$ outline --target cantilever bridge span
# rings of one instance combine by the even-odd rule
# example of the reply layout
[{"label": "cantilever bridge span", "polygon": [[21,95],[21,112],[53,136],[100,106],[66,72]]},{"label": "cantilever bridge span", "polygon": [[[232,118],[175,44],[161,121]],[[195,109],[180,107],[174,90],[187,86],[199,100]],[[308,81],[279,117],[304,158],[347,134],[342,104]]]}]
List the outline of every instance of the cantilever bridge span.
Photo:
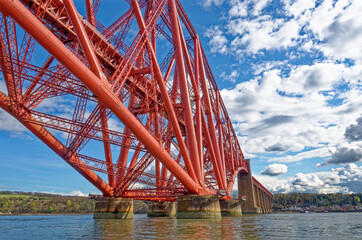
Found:
[{"label": "cantilever bridge span", "polygon": [[239,173],[239,196],[246,195],[246,202],[252,201],[249,208],[262,208],[265,212],[269,210],[272,194],[250,175],[250,161],[245,160],[236,135],[199,39],[179,0],[130,0],[128,7],[112,25],[105,26],[96,18],[101,0],[85,0],[86,15],[80,15],[72,0],[0,0],[0,65],[7,91],[0,93],[0,107],[13,116],[57,154],[102,192],[103,196],[113,198],[140,199],[154,201],[174,201],[183,196],[216,196],[229,201],[236,177]]}]

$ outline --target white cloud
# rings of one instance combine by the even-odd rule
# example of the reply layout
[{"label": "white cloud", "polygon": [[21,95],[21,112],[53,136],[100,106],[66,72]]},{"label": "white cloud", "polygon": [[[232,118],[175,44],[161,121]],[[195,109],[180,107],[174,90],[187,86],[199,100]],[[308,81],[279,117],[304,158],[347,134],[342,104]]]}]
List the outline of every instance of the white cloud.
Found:
[{"label": "white cloud", "polygon": [[347,140],[354,141],[358,141],[362,140],[362,117],[359,117],[357,120],[357,124],[352,124],[346,128],[345,137]]},{"label": "white cloud", "polygon": [[[8,94],[7,89],[5,83],[5,81],[0,79],[0,90],[1,91],[7,95]],[[0,78],[2,77],[2,72],[0,75]]]},{"label": "white cloud", "polygon": [[79,191],[73,191],[69,193],[65,194],[62,195],[73,196],[80,196],[84,197],[89,195],[87,194],[82,192],[78,190]]},{"label": "white cloud", "polygon": [[281,157],[270,158],[268,161],[269,162],[277,162],[284,163],[297,162],[303,160],[310,159],[316,157],[322,157],[320,158],[329,157],[330,155],[330,153],[329,148],[318,148],[316,149],[302,152],[295,155],[289,155]]},{"label": "white cloud", "polygon": [[362,2],[358,0],[340,0],[336,2],[331,0],[326,0],[315,9],[310,18],[308,27],[312,32],[316,39],[324,42],[317,47],[327,56],[337,59],[342,59],[349,58],[361,62],[362,59],[361,54],[362,48],[361,44],[362,38],[362,33],[360,30],[362,27],[362,15],[360,14],[362,10]]},{"label": "white cloud", "polygon": [[362,148],[358,147],[355,148],[351,147],[340,147],[342,148],[337,148],[335,152],[331,152],[332,157],[328,159],[325,163],[319,164],[317,164],[317,167],[323,166],[329,164],[338,164],[353,163],[362,161]]},{"label": "white cloud", "polygon": [[230,51],[235,51],[246,48],[246,51],[255,54],[262,50],[280,49],[294,46],[299,35],[299,30],[300,28],[298,24],[295,20],[286,21],[282,19],[274,19],[268,15],[264,15],[251,20],[238,18],[228,22],[227,29],[227,33],[237,37],[231,42]]},{"label": "white cloud", "polygon": [[18,132],[18,133],[21,132],[26,131],[26,128],[21,124],[13,117],[2,109],[0,109],[0,131]]},{"label": "white cloud", "polygon": [[[352,124],[361,114],[360,105],[362,98],[361,90],[355,82],[356,72],[360,72],[360,67],[354,66],[349,67],[342,64],[338,64],[323,60],[312,65],[286,66],[281,67],[278,63],[273,63],[264,70],[260,66],[256,71],[263,73],[248,81],[237,84],[234,88],[221,90],[221,94],[232,120],[236,122],[234,126],[237,132],[245,137],[240,139],[241,146],[252,154],[263,153],[267,148],[278,144],[283,145],[285,149],[295,153],[286,156],[269,158],[269,162],[291,162],[316,157],[326,157],[330,156],[329,150],[334,150],[345,141],[344,137],[346,128]],[[341,90],[338,86],[349,83],[349,89]],[[315,148],[302,153],[297,152],[304,151],[306,147]],[[333,103],[334,99],[340,99],[338,103]]]},{"label": "white cloud", "polygon": [[245,17],[249,15],[255,16],[260,15],[262,10],[272,1],[270,0],[242,0],[244,1],[238,0],[230,0],[229,2],[230,6],[229,15],[231,17]]},{"label": "white cloud", "polygon": [[53,191],[49,192],[43,192],[46,193],[59,195],[68,196],[75,196],[86,197],[90,194],[83,193],[83,192],[79,190],[76,190],[72,191],[68,193],[57,192]]},{"label": "white cloud", "polygon": [[[362,62],[362,46],[360,43],[362,40],[362,16],[360,13],[362,10],[362,2],[358,0],[325,0],[318,4],[313,0],[285,0],[279,3],[282,9],[275,8],[274,11],[261,14],[261,11],[266,8],[271,1],[267,0],[260,1],[250,0],[243,1],[237,0],[229,1],[230,9],[227,16],[220,25],[211,27],[211,29],[216,28],[220,30],[218,36],[222,36],[229,40],[231,44],[227,46],[223,43],[223,54],[227,53],[239,56],[243,56],[245,52],[253,54],[257,54],[264,50],[287,50],[292,47],[296,47],[300,50],[308,52],[315,51],[321,51],[324,55],[330,59],[351,59],[357,62]],[[215,42],[215,38],[209,34],[210,42]]]},{"label": "white cloud", "polygon": [[272,0],[251,0],[256,4],[253,7],[253,9],[252,14],[255,15],[259,15],[260,13]]},{"label": "white cloud", "polygon": [[224,72],[221,73],[220,77],[224,80],[229,81],[234,83],[236,82],[238,77],[239,77],[239,72],[236,70],[234,70],[228,75]]},{"label": "white cloud", "polygon": [[299,0],[293,1],[289,0],[285,0],[283,1],[285,5],[284,7],[289,16],[293,16],[297,18],[298,17],[307,10],[311,9],[315,7],[315,0]]},{"label": "white cloud", "polygon": [[288,167],[284,164],[269,164],[261,173],[262,175],[275,176],[287,173],[288,171]]},{"label": "white cloud", "polygon": [[262,175],[256,175],[256,178],[265,186],[271,191],[275,193],[302,192],[325,193],[333,193],[340,192],[344,193],[357,192],[362,192],[362,166],[359,167],[355,164],[351,163],[344,166],[344,167],[333,169],[330,171],[311,173],[303,174],[305,173],[297,173],[294,177],[290,177],[286,179],[280,179],[280,178]]},{"label": "white cloud", "polygon": [[228,41],[226,37],[224,36],[223,35],[222,31],[220,30],[218,26],[216,26],[212,28],[209,28],[205,35],[211,39],[209,43],[211,50],[212,53],[216,53],[217,52],[222,54],[226,53],[227,49],[227,45]]},{"label": "white cloud", "polygon": [[212,6],[214,4],[215,6],[219,6],[225,1],[223,0],[203,0],[199,1],[199,5],[200,3],[204,8],[208,8]]},{"label": "white cloud", "polygon": [[265,148],[264,149],[265,151],[270,152],[283,152],[287,151],[290,147],[290,146],[291,145],[287,144],[284,143],[278,142]]},{"label": "white cloud", "polygon": [[326,61],[326,62],[315,63],[314,65],[304,65],[298,66],[291,70],[289,78],[284,79],[282,84],[279,89],[288,93],[303,94],[315,92],[333,90],[336,83],[342,82],[344,77],[348,76],[348,72],[352,70],[351,69],[342,64],[337,64],[330,62]]},{"label": "white cloud", "polygon": [[242,2],[244,1],[235,0],[231,0],[230,2],[231,6],[229,12],[229,16],[232,17],[242,17],[247,16],[247,7],[248,9],[247,3],[246,1]]}]

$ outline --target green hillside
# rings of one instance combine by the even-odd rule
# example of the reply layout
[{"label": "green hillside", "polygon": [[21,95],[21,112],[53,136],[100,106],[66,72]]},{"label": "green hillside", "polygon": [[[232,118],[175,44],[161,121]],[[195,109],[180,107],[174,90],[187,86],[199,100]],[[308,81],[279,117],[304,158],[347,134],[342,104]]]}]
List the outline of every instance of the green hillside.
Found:
[{"label": "green hillside", "polygon": [[[11,192],[9,191],[0,191],[0,213],[3,214],[83,214],[92,213],[95,205],[95,201],[88,198],[89,197],[67,196],[42,193]],[[142,201],[134,201],[134,213],[145,213],[147,210],[147,204]]]}]

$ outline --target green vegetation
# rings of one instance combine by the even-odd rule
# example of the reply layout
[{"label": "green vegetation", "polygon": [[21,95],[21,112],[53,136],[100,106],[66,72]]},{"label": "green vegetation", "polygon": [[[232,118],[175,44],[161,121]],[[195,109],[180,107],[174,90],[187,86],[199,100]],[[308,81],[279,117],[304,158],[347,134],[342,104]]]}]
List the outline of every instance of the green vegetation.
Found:
[{"label": "green vegetation", "polygon": [[343,194],[339,193],[333,194],[326,194],[304,193],[291,193],[287,194],[275,194],[273,198],[273,210],[286,210],[294,206],[304,209],[317,208],[326,208],[330,209],[339,210],[339,208],[346,208],[361,209],[361,203],[362,193],[348,194]]},{"label": "green vegetation", "polygon": [[[71,213],[74,214],[82,214],[93,213],[95,202],[87,197],[68,196],[40,193],[11,192],[9,191],[0,191],[0,213],[3,214],[63,214]],[[134,213],[147,213],[147,203],[143,201],[134,200]]]},{"label": "green vegetation", "polygon": [[94,202],[86,197],[66,196],[49,194],[39,193],[7,192],[0,192],[0,213],[26,214],[27,213],[31,214],[54,213],[58,214],[63,213],[92,213],[94,208]]}]

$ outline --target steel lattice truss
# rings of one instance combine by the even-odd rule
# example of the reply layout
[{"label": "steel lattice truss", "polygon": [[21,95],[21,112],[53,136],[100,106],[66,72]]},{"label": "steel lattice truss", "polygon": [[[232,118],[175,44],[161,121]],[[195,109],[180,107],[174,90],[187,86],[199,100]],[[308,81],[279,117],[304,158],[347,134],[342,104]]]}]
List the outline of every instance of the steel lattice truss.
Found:
[{"label": "steel lattice truss", "polygon": [[[197,35],[178,0],[130,0],[129,9],[108,28],[95,18],[101,1],[85,0],[87,16],[80,16],[72,0],[1,0],[0,5],[0,65],[7,88],[7,94],[0,91],[0,106],[12,115],[102,192],[106,196],[117,196],[153,200],[171,200],[182,194],[205,194],[223,192],[230,195],[237,173],[247,170],[242,151]],[[42,60],[33,58],[38,49],[42,49]],[[133,26],[137,31],[129,31]]]}]

